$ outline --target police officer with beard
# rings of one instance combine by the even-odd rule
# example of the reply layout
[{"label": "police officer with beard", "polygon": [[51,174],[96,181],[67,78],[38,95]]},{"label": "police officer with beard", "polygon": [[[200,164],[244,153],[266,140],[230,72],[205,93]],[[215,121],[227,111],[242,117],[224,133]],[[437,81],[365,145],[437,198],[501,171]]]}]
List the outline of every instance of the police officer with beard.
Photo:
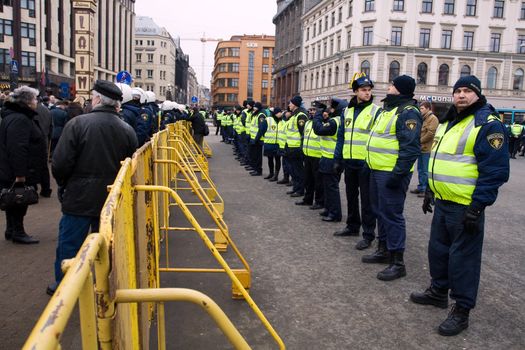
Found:
[{"label": "police officer with beard", "polygon": [[470,311],[476,304],[480,275],[482,248],[484,236],[484,209],[495,202],[499,187],[509,179],[509,165],[508,136],[494,109],[482,94],[481,83],[476,76],[467,76],[459,79],[453,87],[453,105],[446,115],[446,122],[438,127],[434,140],[429,165],[428,187],[422,209],[425,214],[432,211],[432,205],[435,196],[435,211],[432,222],[428,249],[429,267],[431,279],[430,287],[421,293],[412,293],[410,297],[411,301],[418,304],[431,305],[441,308],[448,308],[448,291],[455,303],[446,320],[441,323],[438,329],[439,334],[446,336],[453,336],[468,328]]}]

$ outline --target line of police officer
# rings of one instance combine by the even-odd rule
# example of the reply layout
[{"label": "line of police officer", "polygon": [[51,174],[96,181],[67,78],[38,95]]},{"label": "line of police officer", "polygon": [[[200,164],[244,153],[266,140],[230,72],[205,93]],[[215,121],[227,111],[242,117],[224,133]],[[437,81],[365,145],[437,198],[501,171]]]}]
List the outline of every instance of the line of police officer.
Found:
[{"label": "line of police officer", "polygon": [[[388,264],[376,277],[381,280],[390,281],[406,276],[404,258],[406,231],[403,208],[415,161],[420,153],[420,132],[422,119],[414,97],[415,83],[414,78],[404,75],[393,79],[382,107],[373,103],[373,83],[367,76],[360,76],[351,83],[355,94],[349,102],[333,99],[329,108],[317,103],[317,109],[309,114],[301,106],[302,100],[298,95],[290,101],[288,113],[275,108],[271,114],[258,103],[245,102],[242,112],[232,115],[234,139],[247,148],[236,146],[237,158],[256,176],[262,173],[260,158],[262,151],[260,144],[278,144],[284,167],[291,174],[293,190],[286,192],[293,197],[304,197],[297,205],[310,205],[310,209],[325,208],[321,214],[324,221],[341,222],[341,206],[339,192],[339,179],[344,170],[348,212],[346,226],[343,230],[335,232],[334,236],[357,236],[362,226],[362,239],[355,245],[358,250],[366,249],[377,238],[377,251],[361,258],[363,263]],[[500,186],[508,180],[509,174],[508,136],[494,109],[481,93],[481,82],[474,76],[459,78],[453,89],[453,105],[437,130],[428,167],[429,179],[422,208],[425,215],[435,205],[428,250],[431,284],[423,293],[411,293],[410,298],[414,303],[447,308],[449,294],[456,302],[445,321],[437,329],[441,335],[456,335],[468,327],[469,312],[475,305],[479,285],[482,245],[484,232],[484,208],[494,203]],[[270,181],[276,181],[279,173],[271,172]],[[286,177],[277,183],[288,183]],[[376,221],[378,230],[377,237],[375,233]]]}]

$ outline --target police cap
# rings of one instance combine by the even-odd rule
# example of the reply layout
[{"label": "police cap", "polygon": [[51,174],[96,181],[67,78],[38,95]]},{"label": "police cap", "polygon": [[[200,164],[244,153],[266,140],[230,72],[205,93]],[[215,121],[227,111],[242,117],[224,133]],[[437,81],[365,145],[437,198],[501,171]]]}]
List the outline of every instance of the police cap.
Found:
[{"label": "police cap", "polygon": [[112,82],[104,80],[97,80],[93,88],[93,90],[108,98],[115,100],[122,101],[122,91]]},{"label": "police cap", "polygon": [[352,82],[352,89],[354,92],[357,91],[358,88],[368,86],[372,88],[374,87],[374,85],[371,79],[366,76],[364,76],[357,79]]},{"label": "police cap", "polygon": [[313,101],[312,104],[312,106],[318,108],[322,109],[326,109],[327,107],[327,105],[321,102],[317,101]]}]

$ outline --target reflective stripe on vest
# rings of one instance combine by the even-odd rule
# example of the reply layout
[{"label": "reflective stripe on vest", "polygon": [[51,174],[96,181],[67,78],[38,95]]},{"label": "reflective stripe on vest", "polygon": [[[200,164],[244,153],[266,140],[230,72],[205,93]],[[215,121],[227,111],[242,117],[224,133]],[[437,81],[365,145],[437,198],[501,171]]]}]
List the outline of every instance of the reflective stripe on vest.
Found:
[{"label": "reflective stripe on vest", "polygon": [[[476,186],[478,175],[478,170],[477,161],[474,152],[475,142],[481,128],[481,126],[476,127],[474,115],[470,115],[453,126],[447,131],[448,122],[443,124],[438,127],[434,140],[428,169],[429,173],[428,183],[437,198],[465,205],[469,205],[472,201],[472,195]],[[500,120],[495,116],[489,116],[489,122]]]},{"label": "reflective stripe on vest", "polygon": [[396,135],[396,123],[398,116],[397,107],[389,111],[384,110],[380,113],[371,130],[366,149],[367,153],[366,160],[368,165],[372,170],[391,171],[393,170],[397,161],[399,150],[399,144]]},{"label": "reflective stripe on vest", "polygon": [[295,115],[291,116],[288,122],[287,121],[286,135],[287,143],[288,147],[295,148],[301,147],[301,134],[299,131],[297,123],[298,121],[298,116],[302,115],[307,116],[302,112],[300,112]]},{"label": "reflective stripe on vest", "polygon": [[278,124],[273,117],[267,117],[266,119],[268,126],[266,133],[264,135],[264,140],[266,144],[277,144],[278,142],[278,138],[277,140],[278,134]]},{"label": "reflective stripe on vest", "polygon": [[366,156],[366,144],[369,138],[370,131],[376,114],[379,108],[376,104],[370,104],[359,113],[358,117],[354,119],[354,107],[345,109],[344,120],[344,125],[345,129],[343,151],[343,159],[355,159],[364,160]]},{"label": "reflective stripe on vest", "polygon": [[321,149],[320,138],[313,130],[313,120],[308,120],[305,125],[304,132],[303,144],[302,148],[305,155],[310,157],[321,158],[322,154],[321,153]]},{"label": "reflective stripe on vest", "polygon": [[286,143],[286,131],[287,121],[281,120],[278,124],[278,133],[277,137],[280,150],[281,149],[285,149]]},{"label": "reflective stripe on vest", "polygon": [[323,158],[332,159],[333,159],[337,141],[337,130],[339,129],[341,120],[340,116],[338,116],[331,119],[336,121],[337,127],[336,131],[334,135],[326,136],[320,136],[321,153]]}]

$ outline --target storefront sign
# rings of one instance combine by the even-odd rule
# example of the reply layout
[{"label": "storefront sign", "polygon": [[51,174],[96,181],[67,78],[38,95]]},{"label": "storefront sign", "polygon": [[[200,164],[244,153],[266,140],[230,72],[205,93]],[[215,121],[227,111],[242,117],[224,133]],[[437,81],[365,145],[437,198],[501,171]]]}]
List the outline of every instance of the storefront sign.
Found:
[{"label": "storefront sign", "polygon": [[75,82],[77,91],[77,95],[83,96],[84,98],[89,99],[94,80],[94,30],[95,24],[94,15],[96,8],[96,0],[85,0],[83,1],[76,1],[73,3],[75,14],[75,26],[74,30],[75,46]]},{"label": "storefront sign", "polygon": [[421,95],[419,99],[421,101],[426,101],[434,103],[453,103],[453,98],[450,96],[443,96],[425,95]]}]

